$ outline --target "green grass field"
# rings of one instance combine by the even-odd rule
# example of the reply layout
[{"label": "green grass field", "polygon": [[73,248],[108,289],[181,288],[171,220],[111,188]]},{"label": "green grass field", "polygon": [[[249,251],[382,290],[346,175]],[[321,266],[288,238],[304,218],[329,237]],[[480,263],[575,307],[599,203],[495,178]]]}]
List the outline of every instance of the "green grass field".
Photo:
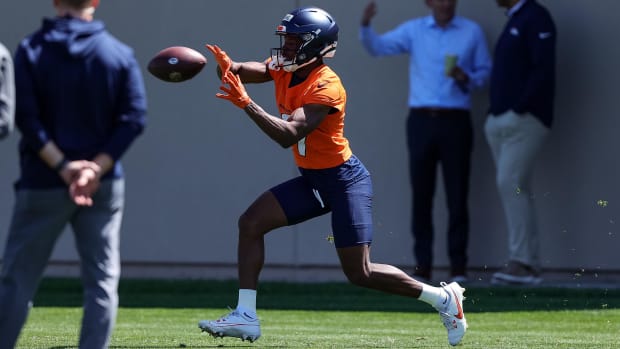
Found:
[{"label": "green grass field", "polygon": [[[449,348],[445,331],[436,312],[422,302],[401,297],[388,295],[342,283],[298,284],[265,282],[260,286],[258,303],[263,335],[255,344],[231,338],[215,339],[197,329],[197,322],[202,319],[219,317],[227,312],[226,306],[236,306],[236,282],[216,281],[182,281],[122,280],[120,288],[121,303],[111,348],[383,348]],[[468,288],[464,307],[470,328],[458,348],[620,348],[620,290],[547,288],[480,288]],[[17,348],[76,348],[81,314],[81,290],[78,280],[46,279],[42,284]]]}]

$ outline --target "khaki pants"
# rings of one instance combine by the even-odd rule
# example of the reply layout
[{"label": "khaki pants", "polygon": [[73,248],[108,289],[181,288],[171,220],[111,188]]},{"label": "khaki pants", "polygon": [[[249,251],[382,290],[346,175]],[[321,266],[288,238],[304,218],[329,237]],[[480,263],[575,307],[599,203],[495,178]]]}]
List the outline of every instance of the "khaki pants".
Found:
[{"label": "khaki pants", "polygon": [[542,124],[539,119],[530,114],[518,114],[513,111],[508,111],[500,115],[489,115],[484,126],[485,135],[491,150],[496,167],[496,183],[505,213],[508,231],[508,238],[509,260],[517,261],[535,268],[540,268],[539,245],[539,235],[534,204],[534,197],[531,186],[531,180],[535,160],[547,136],[549,129]]}]

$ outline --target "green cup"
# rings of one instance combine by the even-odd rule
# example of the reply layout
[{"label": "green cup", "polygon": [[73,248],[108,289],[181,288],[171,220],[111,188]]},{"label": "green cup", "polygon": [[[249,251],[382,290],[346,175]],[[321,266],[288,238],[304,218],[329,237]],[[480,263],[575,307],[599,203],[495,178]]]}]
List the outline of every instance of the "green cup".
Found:
[{"label": "green cup", "polygon": [[444,71],[445,75],[449,76],[452,70],[457,64],[458,56],[453,54],[449,54],[445,56],[444,63]]}]

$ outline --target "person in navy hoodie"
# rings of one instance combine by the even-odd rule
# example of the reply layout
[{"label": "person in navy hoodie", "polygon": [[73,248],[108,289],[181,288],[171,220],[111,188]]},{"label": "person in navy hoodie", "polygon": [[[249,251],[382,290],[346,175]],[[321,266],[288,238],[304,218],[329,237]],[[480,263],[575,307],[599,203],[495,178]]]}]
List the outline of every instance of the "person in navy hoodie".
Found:
[{"label": "person in navy hoodie", "polygon": [[505,213],[508,229],[508,244],[509,258],[504,268],[493,275],[492,283],[536,284],[540,282],[539,232],[535,212],[531,180],[535,159],[544,143],[552,124],[555,83],[555,64],[556,28],[549,11],[534,0],[496,0],[498,5],[507,9],[508,21],[496,44],[490,81],[490,102],[489,115],[484,125],[485,135],[490,147],[496,167],[496,182]]},{"label": "person in navy hoodie", "polygon": [[0,277],[0,349],[13,348],[25,322],[41,277],[57,240],[67,225],[71,226],[80,259],[80,273],[84,292],[82,324],[78,348],[99,349],[108,347],[118,308],[118,283],[120,275],[119,237],[124,204],[124,183],[121,157],[144,128],[146,115],[146,94],[140,67],[134,56],[133,50],[107,32],[103,22],[93,18],[99,0],[53,0],[57,17],[44,19],[41,28],[21,41],[15,54],[16,113],[15,122],[21,136],[19,147],[20,173],[15,185],[15,203],[6,243]]}]

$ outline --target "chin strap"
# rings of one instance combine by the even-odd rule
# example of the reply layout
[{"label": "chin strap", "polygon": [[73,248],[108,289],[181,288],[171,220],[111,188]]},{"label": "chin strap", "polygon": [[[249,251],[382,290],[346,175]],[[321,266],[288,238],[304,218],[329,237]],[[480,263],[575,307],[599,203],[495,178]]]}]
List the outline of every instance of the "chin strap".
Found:
[{"label": "chin strap", "polygon": [[285,58],[280,55],[276,56],[272,56],[269,65],[269,69],[277,71],[281,69],[287,72],[293,72],[307,65],[316,61],[318,57],[315,57],[306,62],[302,64],[297,64],[293,61],[284,59]]},{"label": "chin strap", "polygon": [[318,57],[314,57],[307,62],[300,65],[298,65],[294,63],[291,62],[291,63],[287,65],[283,65],[283,69],[288,72],[293,72],[307,65],[316,61]]}]

